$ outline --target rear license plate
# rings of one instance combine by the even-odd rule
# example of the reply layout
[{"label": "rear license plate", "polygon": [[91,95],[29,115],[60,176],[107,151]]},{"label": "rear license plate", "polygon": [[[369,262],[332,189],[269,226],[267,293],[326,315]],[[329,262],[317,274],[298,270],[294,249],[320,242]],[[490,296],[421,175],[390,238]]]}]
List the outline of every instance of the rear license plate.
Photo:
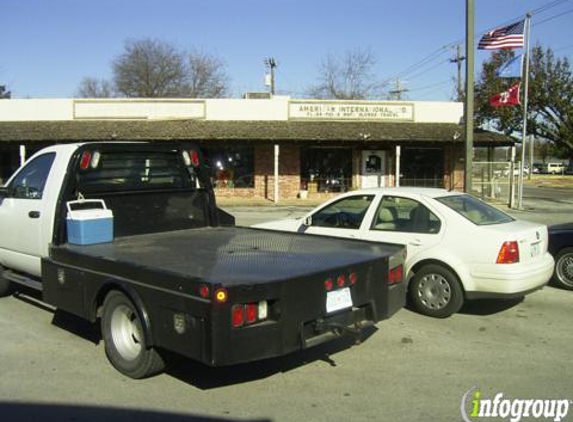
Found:
[{"label": "rear license plate", "polygon": [[531,243],[530,254],[531,252],[531,257],[534,257],[539,255],[541,250],[541,242]]},{"label": "rear license plate", "polygon": [[326,305],[326,309],[327,313],[335,312],[342,309],[349,308],[353,306],[351,295],[350,288],[346,287],[338,290],[327,292]]}]

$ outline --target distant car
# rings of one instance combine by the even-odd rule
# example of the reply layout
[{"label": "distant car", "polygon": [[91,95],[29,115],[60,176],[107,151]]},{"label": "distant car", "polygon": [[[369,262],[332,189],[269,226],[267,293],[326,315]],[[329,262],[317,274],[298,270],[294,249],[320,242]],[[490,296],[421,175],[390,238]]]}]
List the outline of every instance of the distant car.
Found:
[{"label": "distant car", "polygon": [[563,174],[565,171],[565,167],[563,163],[559,162],[553,162],[549,163],[545,163],[543,168],[543,172],[549,174]]},{"label": "distant car", "polygon": [[554,259],[547,251],[548,231],[545,225],[516,220],[502,211],[466,194],[439,189],[419,188],[375,188],[346,193],[323,204],[302,218],[282,220],[254,225],[260,228],[401,244],[408,246],[405,271],[410,302],[419,313],[435,317],[448,317],[459,310],[466,299],[519,297],[543,287],[553,274]]},{"label": "distant car", "polygon": [[549,252],[555,257],[555,268],[552,280],[554,284],[561,287],[569,290],[573,290],[573,223],[568,223],[549,227]]}]

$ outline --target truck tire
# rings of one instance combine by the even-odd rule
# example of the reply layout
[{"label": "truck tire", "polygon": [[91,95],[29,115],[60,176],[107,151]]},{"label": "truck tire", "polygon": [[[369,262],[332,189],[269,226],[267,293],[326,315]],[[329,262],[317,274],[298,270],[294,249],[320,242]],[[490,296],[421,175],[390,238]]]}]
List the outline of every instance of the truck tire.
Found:
[{"label": "truck tire", "polygon": [[554,274],[552,280],[555,285],[568,290],[573,290],[573,247],[562,248],[556,255],[555,258],[555,267]]},{"label": "truck tire", "polygon": [[438,264],[428,264],[419,269],[415,274],[408,288],[411,303],[416,311],[425,315],[438,318],[446,318],[459,311],[463,304],[464,298],[463,292],[458,278],[450,269]]},{"label": "truck tire", "polygon": [[162,372],[165,367],[164,361],[158,352],[152,347],[146,347],[146,334],[142,327],[141,320],[137,308],[127,296],[119,291],[113,290],[105,297],[101,321],[101,329],[104,342],[106,355],[111,364],[120,372],[129,377],[136,379],[146,378]]},{"label": "truck tire", "polygon": [[9,296],[13,291],[13,284],[8,280],[7,280],[3,277],[4,267],[0,266],[0,297],[2,297]]}]

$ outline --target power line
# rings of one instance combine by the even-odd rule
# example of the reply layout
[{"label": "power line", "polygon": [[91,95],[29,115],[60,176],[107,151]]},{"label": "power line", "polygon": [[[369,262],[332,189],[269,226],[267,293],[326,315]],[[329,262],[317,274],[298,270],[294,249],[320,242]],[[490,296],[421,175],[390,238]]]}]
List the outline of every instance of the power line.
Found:
[{"label": "power line", "polygon": [[568,14],[573,13],[573,9],[570,9],[568,10],[556,15],[554,15],[541,21],[535,23],[531,26],[536,26],[550,21],[561,17]]}]

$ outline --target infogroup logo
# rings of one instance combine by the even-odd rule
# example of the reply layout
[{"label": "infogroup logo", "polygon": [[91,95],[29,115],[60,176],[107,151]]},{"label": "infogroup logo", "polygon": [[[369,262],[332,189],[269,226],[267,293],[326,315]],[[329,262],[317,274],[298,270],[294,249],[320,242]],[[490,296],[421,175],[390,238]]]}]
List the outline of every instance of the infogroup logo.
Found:
[{"label": "infogroup logo", "polygon": [[544,420],[558,422],[567,416],[570,407],[572,403],[570,399],[511,399],[505,398],[504,393],[500,392],[493,395],[493,399],[484,397],[481,391],[476,387],[472,387],[462,396],[461,405],[461,414],[465,422],[475,422],[483,419],[494,418],[498,420],[508,420],[511,422],[519,422],[523,419]]}]

